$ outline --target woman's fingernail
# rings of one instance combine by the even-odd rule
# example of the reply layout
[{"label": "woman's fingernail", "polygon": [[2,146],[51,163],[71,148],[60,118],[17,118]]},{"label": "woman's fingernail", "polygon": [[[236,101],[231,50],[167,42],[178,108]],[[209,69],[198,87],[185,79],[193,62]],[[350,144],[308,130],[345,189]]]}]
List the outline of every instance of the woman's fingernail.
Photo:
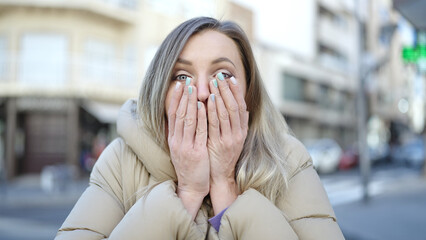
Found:
[{"label": "woman's fingernail", "polygon": [[219,79],[219,80],[223,81],[224,80],[224,76],[223,76],[222,72],[221,72],[217,74],[217,76]]},{"label": "woman's fingernail", "polygon": [[216,79],[213,80],[213,84],[217,89],[218,85],[218,84]]},{"label": "woman's fingernail", "polygon": [[187,77],[186,81],[186,85],[187,87],[190,83],[192,79],[189,77]]},{"label": "woman's fingernail", "polygon": [[234,78],[236,77],[231,77],[230,79],[233,84],[236,85],[237,83],[236,79]]},{"label": "woman's fingernail", "polygon": [[189,86],[188,89],[188,93],[191,94],[192,94],[192,86]]},{"label": "woman's fingernail", "polygon": [[202,105],[202,104],[199,100],[197,104],[198,109],[201,109]]},{"label": "woman's fingernail", "polygon": [[176,91],[180,86],[182,84],[179,82],[177,82],[175,86]]},{"label": "woman's fingernail", "polygon": [[213,94],[210,95],[212,101],[214,102],[215,100],[215,95]]}]

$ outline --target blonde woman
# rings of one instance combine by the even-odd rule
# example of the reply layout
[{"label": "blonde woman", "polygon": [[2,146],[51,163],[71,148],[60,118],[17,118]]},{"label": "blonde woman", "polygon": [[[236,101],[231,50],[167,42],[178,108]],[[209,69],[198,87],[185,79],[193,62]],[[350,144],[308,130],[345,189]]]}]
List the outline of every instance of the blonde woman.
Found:
[{"label": "blonde woman", "polygon": [[145,77],[138,102],[130,100],[122,107],[117,125],[120,137],[111,143],[97,161],[90,178],[90,186],[83,194],[58,232],[56,239],[265,239],[343,239],[332,208],[307,152],[300,142],[290,135],[284,119],[272,104],[262,83],[248,39],[244,33],[235,23],[219,21],[211,18],[202,17],[189,20],[181,24],[168,35],[157,52]]}]

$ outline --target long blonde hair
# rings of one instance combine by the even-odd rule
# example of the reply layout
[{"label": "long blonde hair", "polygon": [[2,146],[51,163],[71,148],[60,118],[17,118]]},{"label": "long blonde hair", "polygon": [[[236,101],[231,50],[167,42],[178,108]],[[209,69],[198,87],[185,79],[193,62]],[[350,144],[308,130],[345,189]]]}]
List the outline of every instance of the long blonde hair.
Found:
[{"label": "long blonde hair", "polygon": [[250,113],[248,134],[241,154],[236,167],[236,180],[241,193],[252,187],[260,192],[274,203],[283,195],[287,184],[287,167],[284,150],[285,147],[283,137],[289,130],[283,117],[273,105],[262,82],[249,41],[243,30],[235,23],[228,21],[222,22],[212,18],[204,17],[198,17],[184,22],[172,31],[163,42],[155,55],[149,67],[142,85],[138,102],[138,108],[139,114],[147,130],[152,137],[165,151],[169,151],[165,134],[166,119],[165,108],[165,102],[167,91],[170,85],[172,76],[172,70],[183,48],[190,37],[204,30],[213,30],[225,34],[235,42],[239,49],[241,59],[245,69],[247,87],[245,99],[247,105],[247,109]]}]

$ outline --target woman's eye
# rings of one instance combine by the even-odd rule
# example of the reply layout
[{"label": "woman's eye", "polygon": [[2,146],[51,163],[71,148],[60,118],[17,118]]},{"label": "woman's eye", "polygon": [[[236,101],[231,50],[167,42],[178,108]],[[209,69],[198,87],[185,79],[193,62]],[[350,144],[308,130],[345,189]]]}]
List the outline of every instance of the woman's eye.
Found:
[{"label": "woman's eye", "polygon": [[179,74],[181,75],[177,75],[175,78],[175,80],[182,81],[187,81],[185,80],[189,77],[187,75]]},{"label": "woman's eye", "polygon": [[230,78],[233,76],[229,73],[223,72],[221,72],[225,79],[226,78]]}]

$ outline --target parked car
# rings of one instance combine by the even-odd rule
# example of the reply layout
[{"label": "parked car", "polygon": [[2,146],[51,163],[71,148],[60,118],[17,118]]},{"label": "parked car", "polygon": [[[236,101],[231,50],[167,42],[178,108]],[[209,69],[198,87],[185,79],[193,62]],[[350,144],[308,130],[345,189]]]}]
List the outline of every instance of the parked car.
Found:
[{"label": "parked car", "polygon": [[342,150],[338,143],[335,140],[326,138],[327,139],[310,140],[305,142],[308,151],[312,158],[313,164],[318,173],[325,174],[331,173],[337,170],[342,153]]},{"label": "parked car", "polygon": [[391,159],[393,162],[406,164],[411,167],[420,168],[424,165],[425,157],[424,141],[422,137],[418,137],[404,143],[400,145],[394,146],[391,151]]},{"label": "parked car", "polygon": [[352,148],[350,148],[343,152],[339,162],[339,169],[342,170],[348,170],[358,165],[359,161],[359,156],[358,151]]},{"label": "parked car", "polygon": [[381,162],[388,162],[390,157],[390,148],[388,143],[383,143],[379,145],[372,147],[370,146],[368,147],[369,151],[369,157],[371,161],[372,164],[375,164]]}]

